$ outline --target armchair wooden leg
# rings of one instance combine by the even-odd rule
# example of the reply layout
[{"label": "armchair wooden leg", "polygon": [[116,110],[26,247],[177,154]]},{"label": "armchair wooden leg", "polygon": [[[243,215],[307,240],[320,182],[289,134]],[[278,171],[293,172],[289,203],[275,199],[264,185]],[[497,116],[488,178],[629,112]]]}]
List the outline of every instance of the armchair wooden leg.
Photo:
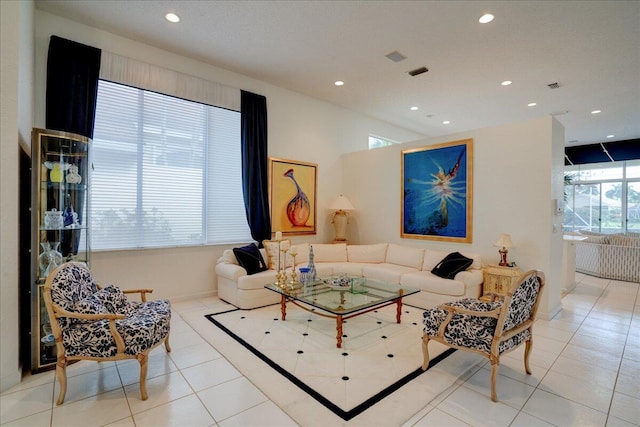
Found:
[{"label": "armchair wooden leg", "polygon": [[427,369],[429,365],[430,361],[428,350],[428,344],[430,339],[429,338],[427,334],[424,334],[423,337],[422,344],[423,356],[424,358],[422,368],[423,371]]},{"label": "armchair wooden leg", "polygon": [[64,401],[66,394],[67,387],[66,364],[66,358],[58,358],[56,365],[56,376],[60,386],[59,396],[57,400],[57,405],[61,405]]},{"label": "armchair wooden leg", "polygon": [[168,333],[165,339],[164,344],[166,351],[167,352],[171,352],[171,347],[169,341],[169,333]]},{"label": "armchair wooden leg", "polygon": [[496,381],[498,372],[499,364],[498,360],[491,360],[491,400],[494,402],[498,402],[497,394],[496,389]]},{"label": "armchair wooden leg", "polygon": [[527,374],[531,374],[531,372],[529,364],[529,359],[532,347],[532,337],[529,337],[529,338],[525,343],[524,360],[525,370]]},{"label": "armchair wooden leg", "polygon": [[147,400],[148,396],[146,388],[146,380],[148,364],[148,359],[147,354],[143,353],[136,356],[140,364],[140,386],[141,400]]}]

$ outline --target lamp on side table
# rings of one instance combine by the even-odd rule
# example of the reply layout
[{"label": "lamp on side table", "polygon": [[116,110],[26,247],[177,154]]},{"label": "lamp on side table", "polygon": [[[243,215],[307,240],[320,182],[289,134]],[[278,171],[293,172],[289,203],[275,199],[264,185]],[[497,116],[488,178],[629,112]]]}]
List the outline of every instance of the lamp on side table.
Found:
[{"label": "lamp on side table", "polygon": [[334,242],[347,242],[346,234],[346,230],[348,222],[348,212],[355,209],[347,197],[341,194],[332,200],[328,205],[328,209],[335,211],[333,215],[332,222],[334,224],[335,234]]},{"label": "lamp on side table", "polygon": [[498,241],[494,245],[494,246],[502,248],[498,251],[501,256],[501,259],[498,265],[501,266],[508,266],[507,258],[508,248],[514,247],[511,239],[510,234],[506,234],[502,234]]}]

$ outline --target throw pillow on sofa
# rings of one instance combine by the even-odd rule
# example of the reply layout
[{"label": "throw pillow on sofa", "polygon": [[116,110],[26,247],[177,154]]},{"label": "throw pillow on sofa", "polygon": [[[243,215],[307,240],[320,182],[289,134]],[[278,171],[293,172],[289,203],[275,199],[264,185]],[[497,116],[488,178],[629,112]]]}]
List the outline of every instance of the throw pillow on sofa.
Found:
[{"label": "throw pillow on sofa", "polygon": [[436,265],[430,272],[442,278],[453,279],[458,272],[465,270],[473,263],[473,259],[464,256],[458,252],[454,252],[449,254]]},{"label": "throw pillow on sofa", "polygon": [[238,264],[246,270],[248,275],[251,275],[268,269],[268,268],[257,246],[253,242],[252,244],[239,248],[234,248],[233,252],[236,257]]},{"label": "throw pillow on sofa", "polygon": [[288,251],[291,247],[291,241],[288,239],[279,240],[263,240],[262,243],[265,249],[268,260],[268,269],[275,270],[282,268],[292,267],[292,265],[287,265],[287,261],[291,261],[289,256],[285,257],[281,250],[286,250]]}]

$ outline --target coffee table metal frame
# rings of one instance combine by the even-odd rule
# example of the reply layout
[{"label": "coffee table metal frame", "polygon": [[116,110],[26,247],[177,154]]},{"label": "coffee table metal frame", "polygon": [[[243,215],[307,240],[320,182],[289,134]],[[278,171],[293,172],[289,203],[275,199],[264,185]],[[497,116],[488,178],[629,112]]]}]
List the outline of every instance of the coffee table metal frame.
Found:
[{"label": "coffee table metal frame", "polygon": [[[286,321],[286,304],[290,302],[303,309],[321,316],[336,319],[336,347],[341,349],[343,334],[343,321],[396,303],[396,322],[401,324],[402,304],[402,298],[419,292],[419,289],[391,284],[366,278],[366,292],[351,293],[349,288],[339,289],[329,286],[322,282],[317,282],[300,288],[282,287],[275,284],[268,284],[264,287],[281,295],[281,319]],[[331,314],[319,313],[314,309],[319,309]]]}]

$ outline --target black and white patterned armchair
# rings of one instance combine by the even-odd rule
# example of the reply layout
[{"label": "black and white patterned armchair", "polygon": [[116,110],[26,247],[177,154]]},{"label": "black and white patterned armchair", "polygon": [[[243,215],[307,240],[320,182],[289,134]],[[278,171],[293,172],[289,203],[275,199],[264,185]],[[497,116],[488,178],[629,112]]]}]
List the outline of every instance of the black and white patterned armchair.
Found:
[{"label": "black and white patterned armchair", "polygon": [[424,330],[423,339],[424,364],[421,369],[426,370],[429,364],[428,343],[433,340],[457,349],[474,352],[488,358],[491,364],[491,400],[498,402],[495,384],[501,355],[516,348],[525,342],[524,362],[526,374],[531,374],[529,366],[529,358],[532,346],[532,329],[545,280],[542,271],[532,270],[521,275],[513,285],[506,296],[492,295],[491,301],[483,301],[471,298],[467,298],[443,304],[438,307],[425,311],[423,315]]},{"label": "black and white patterned armchair", "polygon": [[[103,288],[95,282],[85,263],[69,262],[58,267],[48,276],[44,286],[43,295],[56,344],[57,354],[56,375],[60,385],[60,393],[56,404],[62,404],[65,398],[67,381],[66,374],[66,366],[69,361],[78,360],[112,361],[127,359],[137,359],[140,364],[140,391],[142,400],[147,400],[146,380],[148,357],[150,351],[164,342],[166,351],[170,351],[169,339],[171,308],[168,300],[159,300],[147,301],[145,295],[153,289],[121,290],[112,284]],[[125,296],[132,293],[139,293],[141,301],[129,301]]]}]

